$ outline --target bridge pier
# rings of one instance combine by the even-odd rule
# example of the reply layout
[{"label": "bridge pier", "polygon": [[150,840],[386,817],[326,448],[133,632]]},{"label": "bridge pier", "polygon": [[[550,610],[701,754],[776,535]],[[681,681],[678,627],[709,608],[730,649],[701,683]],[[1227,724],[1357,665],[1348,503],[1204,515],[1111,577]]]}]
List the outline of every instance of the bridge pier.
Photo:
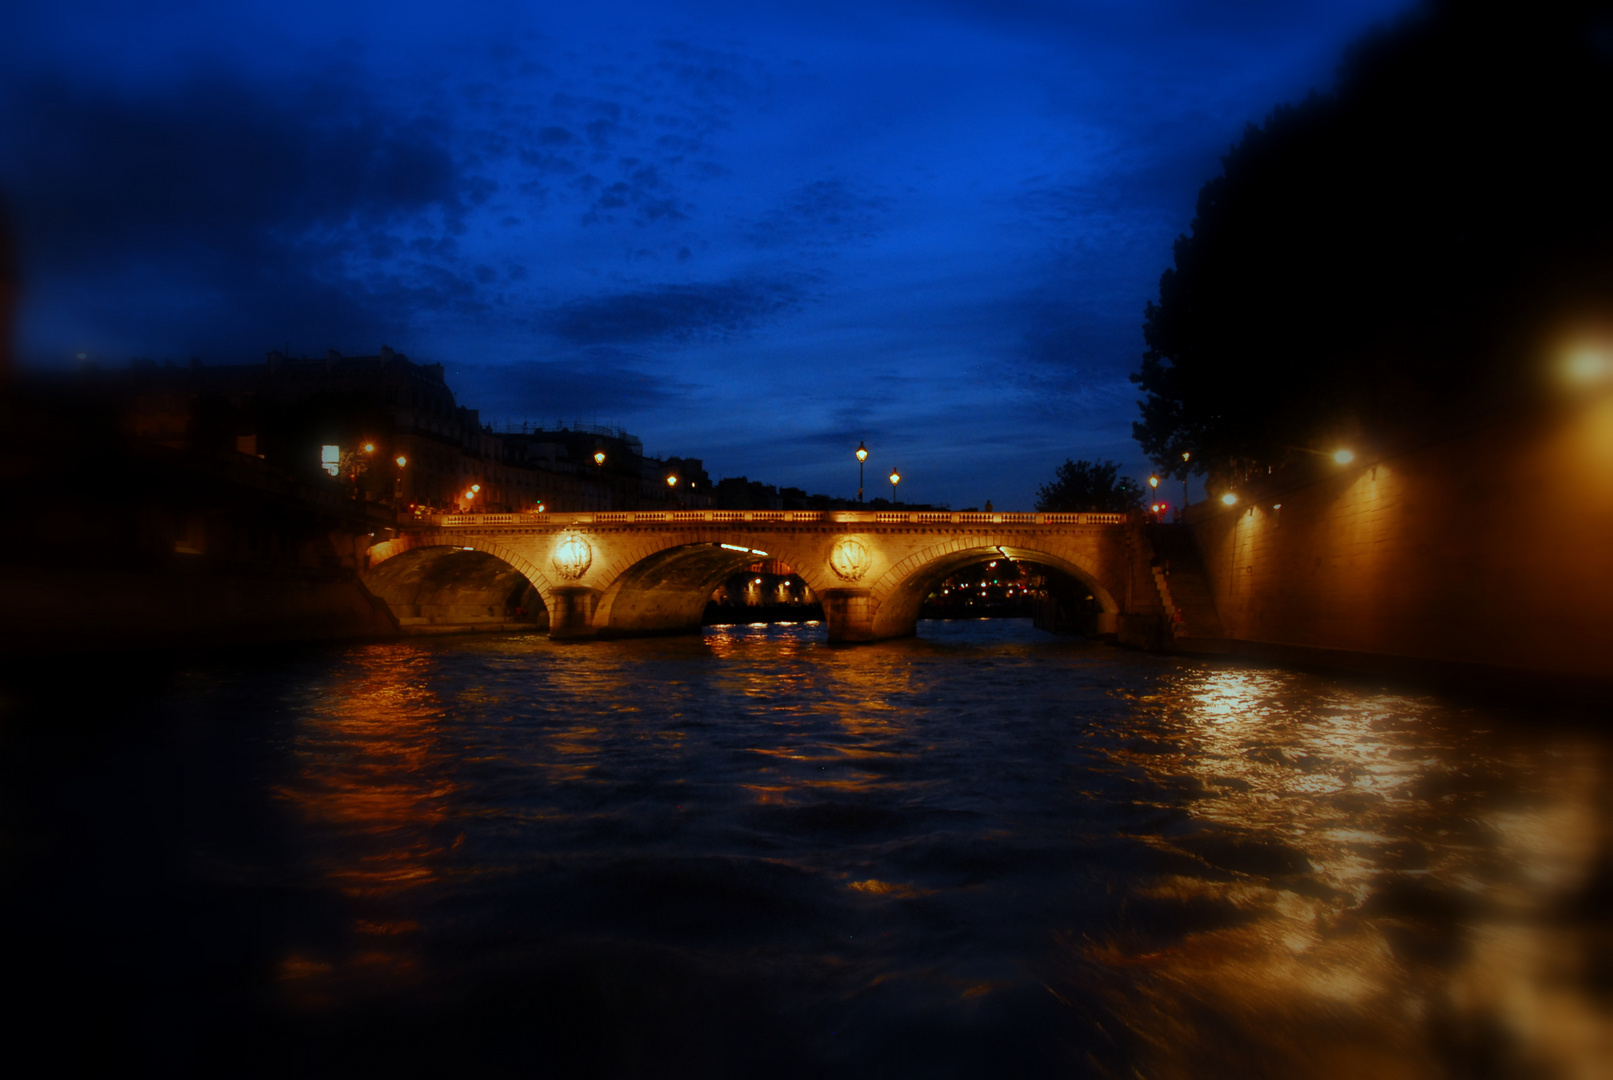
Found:
[{"label": "bridge pier", "polygon": [[601,595],[598,590],[584,586],[560,586],[553,589],[550,595],[550,610],[549,635],[551,639],[581,639],[597,636],[597,629],[594,624],[594,616]]},{"label": "bridge pier", "polygon": [[827,590],[821,595],[829,642],[867,642],[875,640],[872,597],[869,589],[836,588]]}]

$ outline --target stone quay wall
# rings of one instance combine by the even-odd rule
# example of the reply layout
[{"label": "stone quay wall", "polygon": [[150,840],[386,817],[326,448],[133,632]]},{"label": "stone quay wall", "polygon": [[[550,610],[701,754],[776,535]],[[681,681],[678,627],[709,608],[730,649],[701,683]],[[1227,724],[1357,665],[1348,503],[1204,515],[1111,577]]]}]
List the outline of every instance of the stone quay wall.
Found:
[{"label": "stone quay wall", "polygon": [[1411,435],[1342,467],[1320,458],[1298,482],[1275,477],[1244,490],[1232,508],[1211,500],[1190,509],[1185,519],[1193,531],[1224,626],[1237,654],[1381,674],[1403,673],[1474,682],[1507,682],[1604,692],[1613,686],[1613,396],[1449,431]]}]

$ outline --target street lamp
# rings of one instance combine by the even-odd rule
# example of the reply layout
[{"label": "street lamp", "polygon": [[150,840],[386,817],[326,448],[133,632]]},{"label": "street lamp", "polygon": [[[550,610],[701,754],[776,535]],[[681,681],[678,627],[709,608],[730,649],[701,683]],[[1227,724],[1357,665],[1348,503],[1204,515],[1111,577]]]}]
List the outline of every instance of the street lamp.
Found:
[{"label": "street lamp", "polygon": [[396,457],[397,472],[395,478],[394,504],[396,508],[401,505],[403,481],[403,470],[407,463],[407,457],[401,454]]},{"label": "street lamp", "polygon": [[606,459],[606,455],[603,450],[597,450],[593,455],[593,459],[598,466],[602,466]]},{"label": "street lamp", "polygon": [[863,441],[860,441],[855,453],[859,463],[859,480],[858,499],[860,504],[863,500],[863,491],[864,485],[863,466],[868,456],[868,451]]},{"label": "street lamp", "polygon": [[1157,517],[1159,513],[1159,505],[1157,501],[1158,488],[1160,483],[1160,477],[1156,474],[1151,474],[1148,479],[1147,482],[1153,491],[1155,502],[1150,511]]},{"label": "street lamp", "polygon": [[892,488],[892,500],[893,506],[897,505],[896,496],[896,486],[901,479],[898,469],[893,468],[888,478]]},{"label": "street lamp", "polygon": [[1182,506],[1185,508],[1188,504],[1188,471],[1187,464],[1190,459],[1190,452],[1184,450],[1181,456],[1184,464],[1183,479],[1183,483],[1184,493]]}]

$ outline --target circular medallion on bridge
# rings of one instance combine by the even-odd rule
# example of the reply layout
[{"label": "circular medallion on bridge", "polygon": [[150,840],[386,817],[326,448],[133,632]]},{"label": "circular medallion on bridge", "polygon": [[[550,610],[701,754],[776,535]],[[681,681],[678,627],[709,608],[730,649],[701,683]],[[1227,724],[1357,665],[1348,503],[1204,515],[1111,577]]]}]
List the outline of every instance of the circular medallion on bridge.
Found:
[{"label": "circular medallion on bridge", "polygon": [[590,567],[593,556],[591,547],[585,538],[574,533],[563,536],[557,544],[552,557],[552,563],[557,572],[565,579],[579,579]]},{"label": "circular medallion on bridge", "polygon": [[843,580],[856,581],[863,577],[872,564],[872,557],[867,547],[856,539],[846,537],[841,539],[835,544],[829,559],[831,569]]}]

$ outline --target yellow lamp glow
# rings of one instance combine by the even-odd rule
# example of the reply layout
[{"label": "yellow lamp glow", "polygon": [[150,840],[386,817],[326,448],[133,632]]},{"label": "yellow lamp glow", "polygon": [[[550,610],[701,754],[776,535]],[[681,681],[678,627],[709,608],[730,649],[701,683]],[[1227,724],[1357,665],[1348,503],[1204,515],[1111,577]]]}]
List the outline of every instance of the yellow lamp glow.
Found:
[{"label": "yellow lamp glow", "polygon": [[865,461],[869,453],[863,442],[860,442],[855,454],[859,461],[861,462]]},{"label": "yellow lamp glow", "polygon": [[480,484],[473,484],[471,487],[471,491],[474,493],[479,493],[480,489]]},{"label": "yellow lamp glow", "polygon": [[598,465],[602,465],[607,457],[603,451],[596,451],[593,456],[597,466]]},{"label": "yellow lamp glow", "polygon": [[675,475],[668,475],[666,481],[669,487],[675,487],[678,482],[678,477]]},{"label": "yellow lamp glow", "polygon": [[396,459],[396,464],[401,468],[407,466],[407,458],[403,455],[399,455]]},{"label": "yellow lamp glow", "polygon": [[1238,499],[1234,493],[1228,492],[1221,497],[1221,501],[1228,506],[1236,505]]},{"label": "yellow lamp glow", "polygon": [[1340,449],[1332,455],[1334,461],[1341,465],[1349,464],[1354,458],[1353,452],[1347,449]]},{"label": "yellow lamp glow", "polygon": [[1598,381],[1606,377],[1613,366],[1606,351],[1590,346],[1582,346],[1569,355],[1565,367],[1565,373],[1571,382],[1586,384]]},{"label": "yellow lamp glow", "polygon": [[888,478],[890,483],[894,485],[898,483],[901,478],[899,474],[896,470],[893,470]]},{"label": "yellow lamp glow", "polygon": [[363,450],[367,453],[371,453],[374,451],[374,447],[373,443],[367,443],[363,445]]}]

